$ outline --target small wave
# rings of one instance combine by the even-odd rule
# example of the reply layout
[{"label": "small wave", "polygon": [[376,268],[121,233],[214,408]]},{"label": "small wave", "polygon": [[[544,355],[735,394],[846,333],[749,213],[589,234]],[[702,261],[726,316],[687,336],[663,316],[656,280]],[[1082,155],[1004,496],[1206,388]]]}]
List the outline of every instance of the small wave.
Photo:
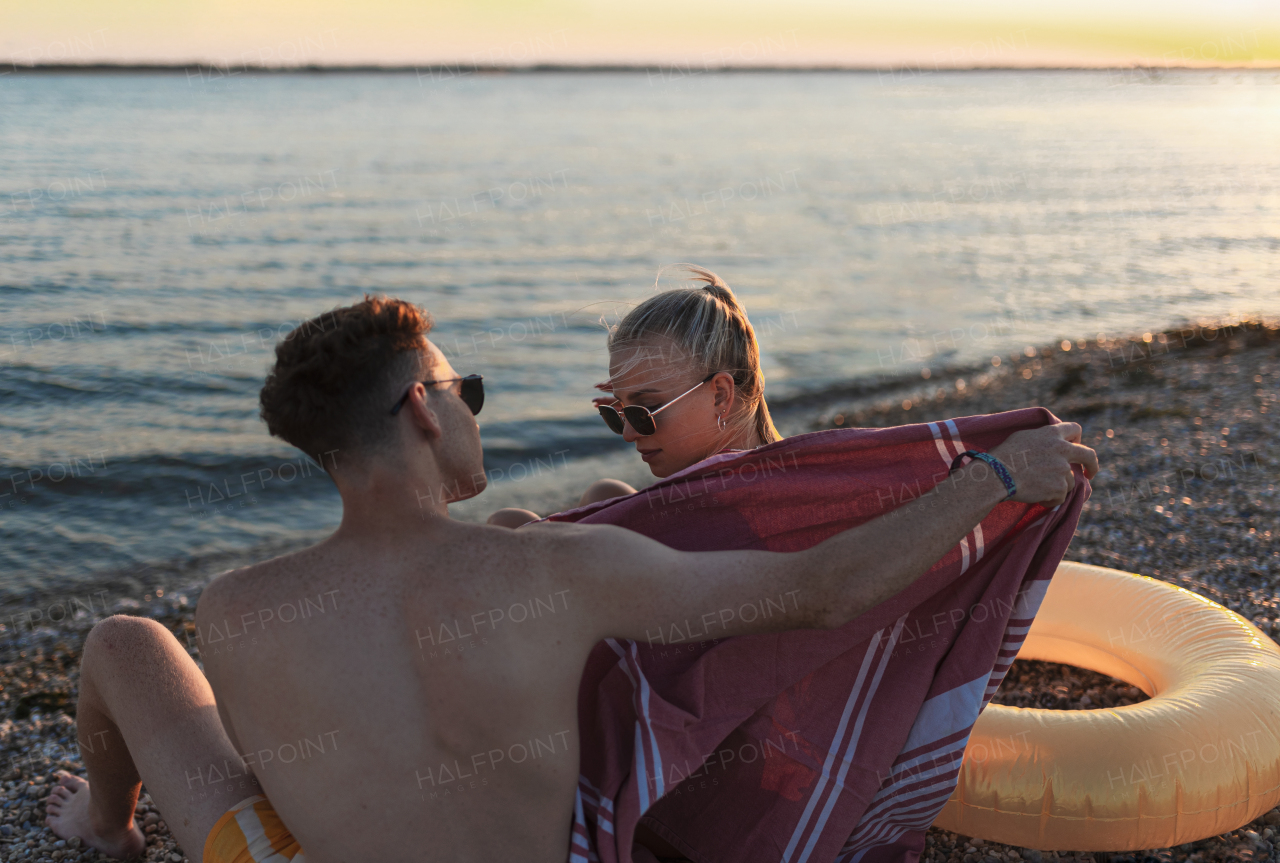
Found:
[{"label": "small wave", "polygon": [[204,505],[222,498],[232,499],[247,493],[266,493],[285,488],[305,494],[307,489],[333,488],[316,460],[307,456],[235,455],[220,453],[193,453],[176,456],[148,455],[126,458],[111,458],[103,451],[35,465],[0,462],[0,493],[20,494],[35,505],[51,504],[61,498],[91,496],[107,501],[181,505],[192,500]]},{"label": "small wave", "polygon": [[119,548],[120,544],[116,537],[100,532],[89,533],[76,531],[64,524],[55,524],[53,528],[57,535],[76,545],[102,545]]},{"label": "small wave", "polygon": [[43,282],[27,284],[19,284],[0,282],[0,296],[9,295],[35,294],[43,296],[53,293],[66,293],[75,289],[70,285],[51,282]]},{"label": "small wave", "polygon": [[0,365],[0,396],[14,404],[42,405],[54,409],[63,404],[83,405],[87,401],[166,403],[175,396],[187,394],[204,394],[231,390],[255,394],[262,382],[259,375],[232,369],[211,372],[200,369],[178,367],[172,371],[153,370],[133,371],[112,368],[109,372],[95,366],[63,364],[52,366],[23,361]]}]

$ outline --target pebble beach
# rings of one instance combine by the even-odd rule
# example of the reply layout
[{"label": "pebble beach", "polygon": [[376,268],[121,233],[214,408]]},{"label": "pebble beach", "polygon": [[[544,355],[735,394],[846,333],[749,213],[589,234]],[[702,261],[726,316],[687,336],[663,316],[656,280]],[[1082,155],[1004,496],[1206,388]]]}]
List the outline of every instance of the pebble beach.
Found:
[{"label": "pebble beach", "polygon": [[[1034,346],[964,368],[926,368],[847,397],[835,392],[782,404],[775,412],[788,433],[835,427],[880,427],[1043,405],[1063,420],[1079,422],[1102,465],[1066,559],[1142,573],[1191,590],[1244,616],[1272,638],[1280,637],[1280,467],[1276,416],[1280,411],[1280,325],[1256,320],[1194,324],[1172,330]],[[90,628],[107,613],[140,614],[162,621],[198,659],[190,634],[201,584],[208,574],[192,573],[189,579],[132,598],[105,593],[100,604],[32,597],[22,608],[63,609],[36,618],[19,608],[4,608],[0,643],[0,861],[103,860],[108,858],[57,837],[43,825],[43,801],[59,768],[83,775],[74,722],[80,649]],[[1278,860],[1280,808],[1231,833],[1173,847],[1114,853],[1047,851],[1007,846],[933,829],[921,859],[928,863],[987,863],[1073,859],[1108,862]],[[1062,710],[1111,709],[1147,698],[1134,687],[1091,671],[1043,662],[1016,661],[995,699],[1000,704]],[[144,793],[137,816],[148,838],[145,860],[181,862],[187,859]]]}]

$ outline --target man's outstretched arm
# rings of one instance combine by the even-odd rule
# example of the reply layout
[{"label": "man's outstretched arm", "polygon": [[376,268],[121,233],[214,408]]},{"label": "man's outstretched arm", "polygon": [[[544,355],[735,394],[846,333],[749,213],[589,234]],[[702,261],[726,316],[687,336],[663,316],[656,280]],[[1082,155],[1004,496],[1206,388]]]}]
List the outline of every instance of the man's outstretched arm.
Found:
[{"label": "man's outstretched arm", "polygon": [[[559,526],[555,555],[593,609],[589,618],[598,635],[644,640],[672,623],[717,617],[710,638],[802,628],[832,628],[845,623],[908,587],[978,524],[1006,494],[1005,487],[984,463],[975,461],[909,504],[909,512],[880,517],[830,538],[808,550],[795,553],[748,551],[692,553],[676,551],[626,529],[603,526]],[[1097,473],[1095,451],[1079,444],[1080,427],[1072,422],[1016,433],[991,453],[1007,465],[1019,489],[1014,500],[1055,506],[1063,502],[1074,486],[1073,464],[1081,464],[1087,477]],[[748,621],[736,615],[724,621],[719,611],[783,595],[789,612]]]}]

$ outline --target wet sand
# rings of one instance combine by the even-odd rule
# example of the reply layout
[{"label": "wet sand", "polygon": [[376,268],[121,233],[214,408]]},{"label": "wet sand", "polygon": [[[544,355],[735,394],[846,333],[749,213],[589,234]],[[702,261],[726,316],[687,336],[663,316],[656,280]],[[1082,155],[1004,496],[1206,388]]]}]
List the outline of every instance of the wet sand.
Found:
[{"label": "wet sand", "polygon": [[[1082,423],[1085,443],[1097,449],[1103,466],[1066,558],[1146,574],[1195,591],[1245,616],[1273,638],[1280,634],[1280,504],[1277,497],[1280,396],[1280,328],[1254,322],[1216,328],[1196,326],[1120,339],[1035,347],[981,367],[943,369],[845,400],[834,394],[788,403],[778,416],[789,433],[841,426],[878,427],[1043,405],[1062,419]],[[105,596],[102,605],[65,603],[62,619],[35,622],[6,610],[0,637],[0,861],[101,860],[102,856],[59,840],[43,824],[43,798],[57,768],[84,774],[73,732],[79,653],[88,629],[107,612],[142,614],[160,620],[197,654],[190,640],[198,581],[126,600]],[[989,863],[1076,858],[1100,863],[1277,859],[1280,808],[1229,834],[1171,848],[1121,854],[1044,852],[989,843],[932,829],[922,859],[928,863]],[[1094,709],[1136,702],[1146,697],[1128,685],[1093,672],[1049,663],[1018,661],[994,699],[999,703],[1060,709]],[[145,794],[139,804],[139,819],[148,835],[147,860],[185,860]]]}]

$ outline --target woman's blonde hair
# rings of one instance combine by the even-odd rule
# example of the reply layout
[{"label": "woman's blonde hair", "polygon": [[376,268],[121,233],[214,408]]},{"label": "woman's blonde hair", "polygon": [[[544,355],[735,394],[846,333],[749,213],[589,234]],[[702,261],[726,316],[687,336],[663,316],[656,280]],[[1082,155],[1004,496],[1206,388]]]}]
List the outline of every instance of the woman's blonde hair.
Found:
[{"label": "woman's blonde hair", "polygon": [[716,274],[699,266],[684,264],[678,266],[690,274],[690,280],[703,283],[701,288],[678,288],[663,291],[639,304],[610,330],[608,345],[610,351],[626,347],[653,336],[660,336],[670,340],[690,363],[707,375],[722,371],[732,374],[736,395],[743,406],[725,421],[733,425],[735,433],[751,430],[763,445],[782,439],[772,420],[764,398],[765,379],[760,366],[758,342],[745,311],[728,285]]}]

